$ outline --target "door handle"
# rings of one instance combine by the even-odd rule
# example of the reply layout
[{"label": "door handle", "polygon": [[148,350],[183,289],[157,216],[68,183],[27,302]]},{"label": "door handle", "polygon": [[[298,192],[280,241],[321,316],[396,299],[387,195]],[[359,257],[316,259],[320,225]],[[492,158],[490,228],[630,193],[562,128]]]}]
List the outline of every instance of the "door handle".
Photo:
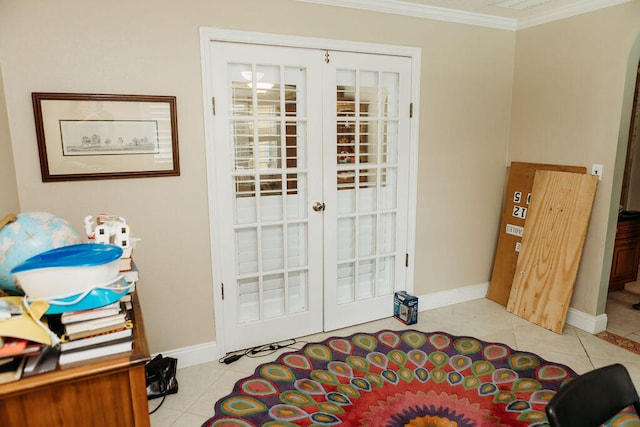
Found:
[{"label": "door handle", "polygon": [[315,202],[312,207],[314,211],[319,212],[324,211],[325,209],[325,204],[321,202]]}]

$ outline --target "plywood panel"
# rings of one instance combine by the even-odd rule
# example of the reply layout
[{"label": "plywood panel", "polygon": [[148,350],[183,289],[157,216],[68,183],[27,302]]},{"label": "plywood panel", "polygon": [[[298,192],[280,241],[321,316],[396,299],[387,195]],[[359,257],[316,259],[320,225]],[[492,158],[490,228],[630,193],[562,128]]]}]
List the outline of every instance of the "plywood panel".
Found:
[{"label": "plywood panel", "polygon": [[512,162],[510,167],[507,185],[504,198],[500,229],[492,274],[487,298],[505,306],[508,302],[515,271],[527,210],[536,170],[550,170],[581,173],[586,173],[586,167],[534,163]]},{"label": "plywood panel", "polygon": [[509,300],[507,310],[521,317],[557,333],[562,332],[573,290],[597,185],[597,177],[590,175],[542,170],[536,172],[532,192],[527,221]]}]

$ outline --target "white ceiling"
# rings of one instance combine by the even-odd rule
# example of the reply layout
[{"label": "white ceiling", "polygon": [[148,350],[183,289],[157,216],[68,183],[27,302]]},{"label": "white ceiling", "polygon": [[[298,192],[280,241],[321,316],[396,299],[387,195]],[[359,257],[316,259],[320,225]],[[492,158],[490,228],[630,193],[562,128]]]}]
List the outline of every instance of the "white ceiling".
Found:
[{"label": "white ceiling", "polygon": [[516,30],[533,26],[627,2],[640,0],[297,0],[305,2],[317,3],[412,16],[423,18],[441,20],[511,30]]}]

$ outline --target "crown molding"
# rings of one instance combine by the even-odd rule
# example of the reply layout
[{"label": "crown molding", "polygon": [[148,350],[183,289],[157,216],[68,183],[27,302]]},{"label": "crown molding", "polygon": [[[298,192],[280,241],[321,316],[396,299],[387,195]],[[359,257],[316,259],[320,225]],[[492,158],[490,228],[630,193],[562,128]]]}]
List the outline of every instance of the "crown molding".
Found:
[{"label": "crown molding", "polygon": [[635,0],[586,0],[532,16],[527,18],[517,19],[464,11],[434,6],[424,5],[398,0],[295,0],[301,2],[352,8],[371,11],[408,16],[425,19],[429,19],[514,31],[540,25],[573,16],[629,2]]},{"label": "crown molding", "polygon": [[499,29],[515,31],[517,27],[517,20],[510,18],[501,17],[433,6],[423,5],[402,1],[390,0],[296,0],[302,2],[344,7],[401,15],[409,16],[418,18],[429,19],[480,26]]},{"label": "crown molding", "polygon": [[633,1],[634,0],[584,0],[584,1],[565,6],[551,11],[519,20],[518,21],[516,30],[519,30],[563,19],[582,14],[617,5]]}]

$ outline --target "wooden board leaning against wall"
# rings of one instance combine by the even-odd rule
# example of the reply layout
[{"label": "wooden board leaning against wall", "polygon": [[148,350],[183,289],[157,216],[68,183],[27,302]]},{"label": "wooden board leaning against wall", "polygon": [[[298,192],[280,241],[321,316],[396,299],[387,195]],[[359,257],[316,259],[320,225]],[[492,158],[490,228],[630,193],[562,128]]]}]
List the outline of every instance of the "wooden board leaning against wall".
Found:
[{"label": "wooden board leaning against wall", "polygon": [[507,186],[505,192],[499,235],[490,284],[487,294],[487,298],[504,306],[508,303],[520,248],[522,235],[533,185],[536,170],[550,170],[571,172],[585,174],[587,167],[518,162],[512,162],[509,171]]},{"label": "wooden board leaning against wall", "polygon": [[557,333],[562,333],[571,299],[594,201],[598,178],[592,175],[540,170],[535,173],[531,202],[512,287],[508,303],[507,310],[538,325]]}]

